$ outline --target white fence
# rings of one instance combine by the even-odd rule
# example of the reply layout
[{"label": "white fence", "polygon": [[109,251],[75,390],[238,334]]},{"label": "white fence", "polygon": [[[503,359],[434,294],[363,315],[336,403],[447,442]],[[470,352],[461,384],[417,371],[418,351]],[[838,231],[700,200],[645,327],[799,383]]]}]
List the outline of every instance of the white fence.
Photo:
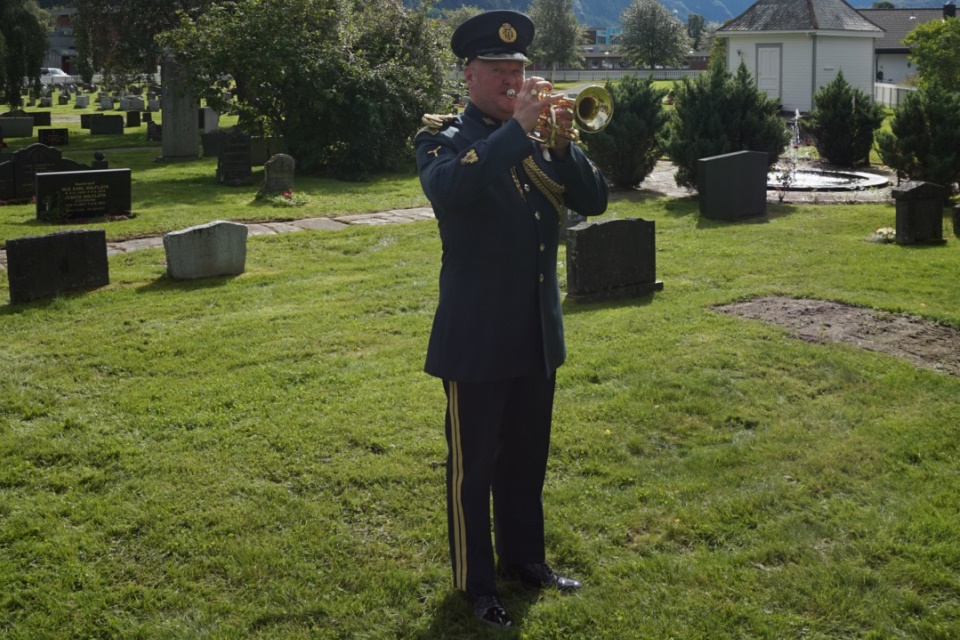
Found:
[{"label": "white fence", "polygon": [[704,70],[674,69],[634,69],[612,70],[564,69],[554,70],[545,69],[541,70],[528,70],[526,75],[539,75],[557,82],[600,82],[608,80],[621,80],[627,76],[645,78],[652,75],[654,80],[677,80],[683,77],[693,78],[707,72]]},{"label": "white fence", "polygon": [[884,83],[874,83],[874,102],[890,108],[895,108],[899,107],[909,93],[916,90],[916,88]]}]

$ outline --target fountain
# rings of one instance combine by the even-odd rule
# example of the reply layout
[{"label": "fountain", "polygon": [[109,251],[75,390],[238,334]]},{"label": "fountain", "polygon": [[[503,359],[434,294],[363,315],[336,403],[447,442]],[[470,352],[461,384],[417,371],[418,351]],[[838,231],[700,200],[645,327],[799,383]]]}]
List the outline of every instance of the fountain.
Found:
[{"label": "fountain", "polygon": [[781,203],[786,191],[852,191],[889,186],[889,182],[886,178],[868,173],[852,171],[838,171],[810,168],[800,168],[798,159],[801,142],[799,127],[801,115],[797,108],[794,119],[788,121],[791,131],[791,142],[786,165],[768,172],[767,189],[777,191]]}]

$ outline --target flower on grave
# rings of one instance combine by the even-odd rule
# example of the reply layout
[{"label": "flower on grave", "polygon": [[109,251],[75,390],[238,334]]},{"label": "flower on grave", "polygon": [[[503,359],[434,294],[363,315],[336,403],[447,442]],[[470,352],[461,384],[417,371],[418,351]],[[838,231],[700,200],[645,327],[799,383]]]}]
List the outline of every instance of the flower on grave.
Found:
[{"label": "flower on grave", "polygon": [[889,227],[883,227],[877,229],[871,234],[870,239],[872,242],[881,243],[893,243],[896,239],[896,229]]}]

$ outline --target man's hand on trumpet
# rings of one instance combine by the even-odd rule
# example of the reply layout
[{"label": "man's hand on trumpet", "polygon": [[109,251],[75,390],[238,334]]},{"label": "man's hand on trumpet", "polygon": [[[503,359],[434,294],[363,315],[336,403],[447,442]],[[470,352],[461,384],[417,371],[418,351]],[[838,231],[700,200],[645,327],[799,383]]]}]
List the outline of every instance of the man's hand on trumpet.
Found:
[{"label": "man's hand on trumpet", "polygon": [[[565,100],[564,95],[550,93],[553,89],[553,84],[540,77],[526,78],[515,96],[516,103],[513,116],[528,134],[534,131],[541,116],[549,109],[553,110],[557,126],[564,129],[570,129],[573,125],[573,115],[569,107],[553,107]],[[561,159],[566,157],[570,140],[558,135],[557,140],[552,148],[557,156]],[[508,97],[515,90],[511,89],[507,93]]]}]

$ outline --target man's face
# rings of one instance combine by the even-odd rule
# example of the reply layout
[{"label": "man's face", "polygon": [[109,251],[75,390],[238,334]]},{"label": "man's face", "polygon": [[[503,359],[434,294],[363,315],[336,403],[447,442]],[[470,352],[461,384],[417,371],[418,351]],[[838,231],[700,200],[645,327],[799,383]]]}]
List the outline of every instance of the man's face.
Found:
[{"label": "man's face", "polygon": [[513,115],[516,99],[507,96],[508,89],[518,93],[524,80],[524,62],[516,60],[485,60],[475,59],[464,68],[465,78],[469,91],[471,101],[482,111],[495,118],[506,121]]}]

